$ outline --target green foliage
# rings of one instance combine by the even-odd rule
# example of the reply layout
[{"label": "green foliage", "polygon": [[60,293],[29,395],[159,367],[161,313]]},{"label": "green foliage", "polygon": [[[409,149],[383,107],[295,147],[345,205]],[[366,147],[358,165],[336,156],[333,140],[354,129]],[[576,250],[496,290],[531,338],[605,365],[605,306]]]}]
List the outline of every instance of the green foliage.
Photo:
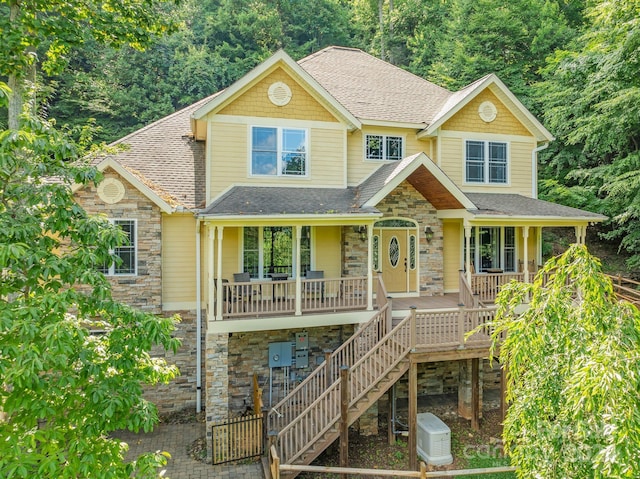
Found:
[{"label": "green foliage", "polygon": [[620,247],[632,253],[629,266],[635,268],[640,267],[640,233],[637,227],[640,216],[640,184],[636,173],[640,166],[640,26],[638,22],[640,7],[637,1],[614,0],[594,3],[588,11],[588,22],[584,34],[565,50],[556,52],[545,70],[545,81],[538,86],[538,93],[544,108],[546,123],[558,138],[557,144],[547,155],[542,173],[546,178],[557,177],[557,187],[540,189],[546,199],[557,200],[559,194],[565,196],[571,206],[590,208],[610,216],[609,229],[606,238],[620,240]]},{"label": "green foliage", "polygon": [[[637,447],[640,442],[640,373],[640,312],[634,305],[617,301],[611,282],[602,272],[599,261],[590,255],[584,246],[572,245],[563,256],[550,259],[538,274],[533,284],[512,283],[503,288],[497,300],[498,308],[493,332],[494,346],[500,345],[500,361],[508,366],[507,385],[507,399],[510,405],[504,425],[505,450],[518,470],[518,477],[561,478],[632,478],[640,476],[640,458]],[[528,303],[528,309],[519,315],[523,303]]]},{"label": "green foliage", "polygon": [[148,454],[129,464],[122,461],[128,445],[107,437],[113,431],[122,429],[149,431],[157,421],[156,408],[142,398],[142,385],[168,381],[177,375],[176,368],[148,354],[154,344],[175,352],[180,342],[172,336],[177,318],[160,318],[131,308],[112,300],[109,282],[95,267],[112,260],[109,250],[122,243],[124,235],[109,225],[105,218],[89,216],[73,199],[72,184],[84,185],[99,180],[98,172],[80,159],[95,154],[72,141],[50,123],[35,118],[23,117],[20,130],[0,131],[0,298],[0,406],[4,419],[0,418],[0,477],[12,478],[131,477],[155,477],[155,467],[167,460],[162,454]]}]

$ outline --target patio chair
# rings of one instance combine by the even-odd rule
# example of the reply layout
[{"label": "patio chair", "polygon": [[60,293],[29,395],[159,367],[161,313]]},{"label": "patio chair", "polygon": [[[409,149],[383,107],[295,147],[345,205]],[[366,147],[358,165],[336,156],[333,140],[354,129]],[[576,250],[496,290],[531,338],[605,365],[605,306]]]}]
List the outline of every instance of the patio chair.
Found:
[{"label": "patio chair", "polygon": [[[249,284],[243,284],[239,285],[234,285],[231,292],[231,302],[243,302],[243,311],[245,311],[247,303],[251,302],[254,292],[253,285]],[[233,273],[234,283],[250,283],[250,273],[246,272],[241,273]]]},{"label": "patio chair", "polygon": [[[324,301],[325,287],[325,281],[315,281],[313,282],[306,282],[304,290],[306,296],[308,294],[312,294],[316,297],[319,292],[321,301]],[[307,270],[306,275],[306,279],[312,279],[312,280],[324,278],[324,270]]]}]

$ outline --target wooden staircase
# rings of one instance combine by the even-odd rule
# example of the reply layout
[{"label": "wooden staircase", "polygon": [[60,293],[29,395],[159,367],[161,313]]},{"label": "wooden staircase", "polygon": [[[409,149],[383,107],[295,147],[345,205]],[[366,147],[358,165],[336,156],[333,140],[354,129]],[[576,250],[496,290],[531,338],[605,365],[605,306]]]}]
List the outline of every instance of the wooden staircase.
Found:
[{"label": "wooden staircase", "polygon": [[[268,430],[272,436],[277,433],[276,446],[283,464],[309,464],[339,437],[341,388],[348,387],[348,425],[352,424],[404,375],[409,366],[408,355],[415,341],[415,315],[409,315],[394,327],[392,323],[391,304],[385,302],[367,323],[361,326],[357,332],[327,358],[324,364],[315,370],[285,398],[272,408],[268,416]],[[341,380],[340,371],[347,367],[349,380],[345,383]]]}]

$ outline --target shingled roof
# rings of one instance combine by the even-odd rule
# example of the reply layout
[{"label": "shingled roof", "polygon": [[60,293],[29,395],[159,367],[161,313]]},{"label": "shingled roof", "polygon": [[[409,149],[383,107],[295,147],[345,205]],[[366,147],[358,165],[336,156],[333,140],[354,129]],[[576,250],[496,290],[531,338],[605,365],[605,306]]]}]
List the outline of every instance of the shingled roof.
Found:
[{"label": "shingled roof", "polygon": [[[205,160],[204,143],[195,141],[190,134],[190,117],[193,111],[216,96],[212,95],[140,129],[116,141],[111,145],[126,145],[127,149],[112,156],[118,163],[161,197],[167,199],[170,203],[180,205],[190,209],[202,207],[205,199]],[[102,160],[98,158],[96,165]]]},{"label": "shingled roof", "polygon": [[531,198],[516,194],[486,193],[464,193],[476,206],[478,210],[468,210],[476,216],[499,216],[523,218],[532,217],[547,217],[598,221],[602,221],[607,218],[603,215],[553,203],[538,199]]},{"label": "shingled roof", "polygon": [[429,124],[452,93],[445,89],[398,67],[372,56],[358,49],[331,46],[300,60],[298,64],[326,89],[331,95],[356,117],[362,120],[372,120]]},{"label": "shingled roof", "polygon": [[237,186],[232,188],[217,199],[205,210],[201,214],[205,216],[260,216],[283,215],[328,215],[373,214],[379,216],[378,210],[374,208],[361,208],[357,199],[358,193],[357,188],[338,189],[334,188],[259,187]]}]

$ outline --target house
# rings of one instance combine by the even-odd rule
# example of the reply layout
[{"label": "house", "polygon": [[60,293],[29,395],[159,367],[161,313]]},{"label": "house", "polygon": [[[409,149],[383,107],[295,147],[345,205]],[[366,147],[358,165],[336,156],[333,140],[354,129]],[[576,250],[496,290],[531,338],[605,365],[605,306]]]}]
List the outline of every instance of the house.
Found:
[{"label": "house", "polygon": [[[395,311],[394,302],[449,298],[453,294],[453,314],[437,321],[460,317],[458,302],[471,309],[490,303],[500,285],[514,277],[527,282],[541,260],[541,229],[558,226],[575,227],[576,242],[584,242],[587,225],[604,220],[601,215],[537,200],[537,154],[554,138],[493,73],[454,93],[356,49],[332,46],[295,62],[281,50],[229,87],[117,141],[130,147],[97,163],[106,178],[100,185],[76,190],[78,201],[90,212],[105,214],[129,234],[130,243],[115,251],[124,261],[108,269],[116,297],[157,314],[182,314],[179,335],[185,340],[181,352],[173,358],[183,374],[175,383],[148,393],[165,410],[205,404],[209,423],[252,406],[252,377],[256,373],[266,406],[273,407],[330,357],[324,351],[336,349],[382,310]],[[376,396],[358,412],[377,424]],[[466,367],[453,363],[451,374],[458,378]],[[484,364],[486,379],[494,373]]]}]

